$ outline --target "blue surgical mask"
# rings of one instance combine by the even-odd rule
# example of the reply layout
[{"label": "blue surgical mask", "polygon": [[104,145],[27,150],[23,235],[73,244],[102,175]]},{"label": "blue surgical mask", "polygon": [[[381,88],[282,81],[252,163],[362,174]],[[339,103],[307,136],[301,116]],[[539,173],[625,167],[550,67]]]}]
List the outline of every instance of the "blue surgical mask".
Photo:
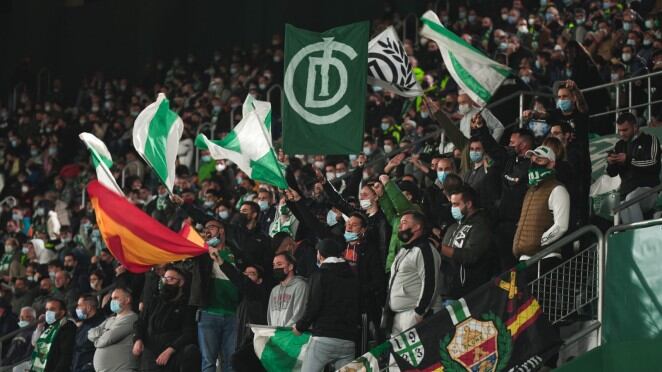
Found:
[{"label": "blue surgical mask", "polygon": [[117,314],[118,313],[121,311],[121,307],[119,301],[115,299],[112,299],[110,303],[110,309],[112,312]]},{"label": "blue surgical mask", "polygon": [[226,210],[225,210],[218,212],[218,214],[219,218],[223,220],[227,220],[229,217],[229,212]]},{"label": "blue surgical mask", "polygon": [[571,111],[572,107],[572,101],[568,99],[559,99],[557,102],[557,108],[564,112],[568,112]]},{"label": "blue surgical mask", "polygon": [[265,211],[269,209],[269,206],[268,201],[263,200],[259,200],[257,203],[260,208],[261,211]]},{"label": "blue surgical mask", "polygon": [[50,311],[50,310],[45,312],[45,320],[49,325],[53,324],[57,320],[56,318],[56,314],[54,311]]},{"label": "blue surgical mask", "polygon": [[550,129],[548,124],[546,121],[542,121],[534,120],[535,121],[530,121],[528,126],[531,131],[533,132],[535,137],[539,138],[544,137],[548,134]]},{"label": "blue surgical mask", "polygon": [[349,231],[345,231],[344,235],[345,241],[349,242],[354,241],[358,239],[358,233],[353,232]]},{"label": "blue surgical mask", "polygon": [[336,215],[333,210],[329,210],[328,214],[327,212],[326,221],[328,226],[333,226],[337,224],[338,222],[337,223]]},{"label": "blue surgical mask", "polygon": [[220,242],[220,239],[218,237],[214,237],[208,240],[207,241],[208,246],[212,246],[213,247],[217,246]]},{"label": "blue surgical mask", "polygon": [[437,171],[437,178],[439,181],[439,182],[443,183],[446,178],[448,174],[448,172],[444,171]]},{"label": "blue surgical mask", "polygon": [[87,318],[87,314],[81,309],[80,308],[76,308],[76,316],[81,320],[85,320]]},{"label": "blue surgical mask", "polygon": [[389,127],[389,123],[387,122],[383,122],[382,121],[381,126],[382,131],[386,131]]},{"label": "blue surgical mask", "polygon": [[21,320],[18,322],[18,326],[21,328],[24,328],[28,326],[31,323],[25,320]]},{"label": "blue surgical mask", "polygon": [[476,163],[482,160],[483,158],[483,153],[480,151],[470,151],[469,155],[470,159],[472,162]]},{"label": "blue surgical mask", "polygon": [[201,158],[201,161],[206,163],[207,162],[211,161],[211,156],[207,155],[203,155]]},{"label": "blue surgical mask", "polygon": [[451,210],[452,217],[457,221],[461,221],[463,218],[464,217],[459,207],[452,207]]}]

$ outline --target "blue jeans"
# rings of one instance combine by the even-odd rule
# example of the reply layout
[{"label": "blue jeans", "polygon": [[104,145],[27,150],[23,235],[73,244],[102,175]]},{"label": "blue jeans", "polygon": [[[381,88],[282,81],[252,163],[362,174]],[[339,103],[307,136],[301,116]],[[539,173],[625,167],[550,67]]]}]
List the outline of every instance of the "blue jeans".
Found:
[{"label": "blue jeans", "polygon": [[324,337],[319,337],[313,336],[310,340],[304,357],[301,372],[320,372],[324,370],[325,366],[329,363],[334,363],[334,370],[338,369],[352,361],[355,355],[355,342],[336,338]]},{"label": "blue jeans", "polygon": [[198,325],[198,338],[202,359],[202,372],[216,372],[216,362],[221,352],[221,370],[224,372],[233,372],[231,361],[236,348],[237,328],[237,320],[236,315],[218,315],[201,310]]}]

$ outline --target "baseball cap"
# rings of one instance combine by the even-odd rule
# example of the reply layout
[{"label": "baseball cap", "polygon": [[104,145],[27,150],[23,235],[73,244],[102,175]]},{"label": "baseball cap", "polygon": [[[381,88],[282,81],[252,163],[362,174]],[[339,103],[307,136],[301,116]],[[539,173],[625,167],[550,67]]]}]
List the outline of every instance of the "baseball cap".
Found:
[{"label": "baseball cap", "polygon": [[555,154],[552,149],[546,146],[539,146],[534,150],[530,150],[526,152],[526,157],[530,157],[534,155],[538,157],[545,158],[551,161],[556,161]]}]

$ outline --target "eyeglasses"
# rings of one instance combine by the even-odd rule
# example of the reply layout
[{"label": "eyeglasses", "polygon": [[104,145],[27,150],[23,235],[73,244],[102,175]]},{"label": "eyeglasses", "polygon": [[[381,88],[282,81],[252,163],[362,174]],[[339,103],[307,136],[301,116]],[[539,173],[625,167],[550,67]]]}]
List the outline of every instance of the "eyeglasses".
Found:
[{"label": "eyeglasses", "polygon": [[163,279],[167,282],[174,282],[179,280],[179,278],[177,277],[168,276],[164,276]]}]

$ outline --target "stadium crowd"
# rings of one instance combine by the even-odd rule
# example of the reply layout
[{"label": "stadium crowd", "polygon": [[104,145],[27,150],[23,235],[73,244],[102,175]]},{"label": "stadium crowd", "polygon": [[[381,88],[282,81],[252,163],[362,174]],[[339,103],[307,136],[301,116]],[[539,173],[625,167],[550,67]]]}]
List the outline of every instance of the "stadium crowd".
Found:
[{"label": "stadium crowd", "polygon": [[[0,260],[0,336],[15,332],[2,343],[2,364],[8,366],[23,361],[34,371],[214,371],[218,362],[223,371],[254,371],[262,369],[253,349],[250,324],[290,327],[295,334],[312,330],[313,340],[303,361],[303,371],[320,371],[331,361],[339,367],[359,354],[362,313],[373,343],[412,326],[522,260],[526,260],[573,229],[588,223],[591,168],[588,145],[589,133],[612,133],[613,120],[590,121],[589,112],[613,106],[615,97],[585,97],[579,89],[662,69],[662,17],[637,2],[514,0],[484,15],[480,0],[438,11],[442,22],[488,56],[507,65],[533,90],[554,94],[554,101],[538,97],[524,114],[524,128],[510,127],[459,90],[445,68],[436,43],[403,41],[413,68],[428,96],[407,104],[403,98],[374,86],[368,88],[363,152],[348,156],[286,156],[279,150],[279,158],[287,167],[288,190],[254,182],[228,161],[214,161],[206,150],[198,157],[192,142],[204,123],[213,124],[215,138],[221,138],[240,120],[242,99],[249,93],[259,99],[283,79],[283,39],[276,34],[269,46],[214,53],[209,61],[192,54],[147,66],[140,82],[96,73],[83,80],[74,103],[63,96],[63,81],[56,79],[44,100],[36,101],[33,86],[28,80],[15,108],[0,106],[0,185],[2,198],[12,196],[17,203],[4,203],[1,212],[3,254]],[[209,245],[209,254],[136,274],[127,271],[105,247],[91,207],[82,190],[95,175],[87,152],[76,136],[85,130],[105,141],[114,159],[112,171],[132,203],[177,232],[186,221],[198,229]],[[135,117],[162,91],[186,126],[180,143],[174,196],[170,195],[132,148],[131,130]],[[608,175],[621,175],[621,199],[630,198],[659,184],[660,158],[658,138],[639,131],[642,114],[619,114],[616,124],[621,138],[608,158]],[[654,203],[647,199],[621,213],[624,223],[645,219]],[[446,144],[434,136],[445,116],[458,123],[455,132],[446,130]],[[387,11],[384,18],[372,21],[375,34],[397,18]],[[565,257],[555,253],[543,258],[543,271],[558,265]],[[279,109],[274,105],[274,143],[279,144]],[[653,79],[654,98],[662,92],[659,79]],[[654,111],[651,126],[662,119]]]}]

